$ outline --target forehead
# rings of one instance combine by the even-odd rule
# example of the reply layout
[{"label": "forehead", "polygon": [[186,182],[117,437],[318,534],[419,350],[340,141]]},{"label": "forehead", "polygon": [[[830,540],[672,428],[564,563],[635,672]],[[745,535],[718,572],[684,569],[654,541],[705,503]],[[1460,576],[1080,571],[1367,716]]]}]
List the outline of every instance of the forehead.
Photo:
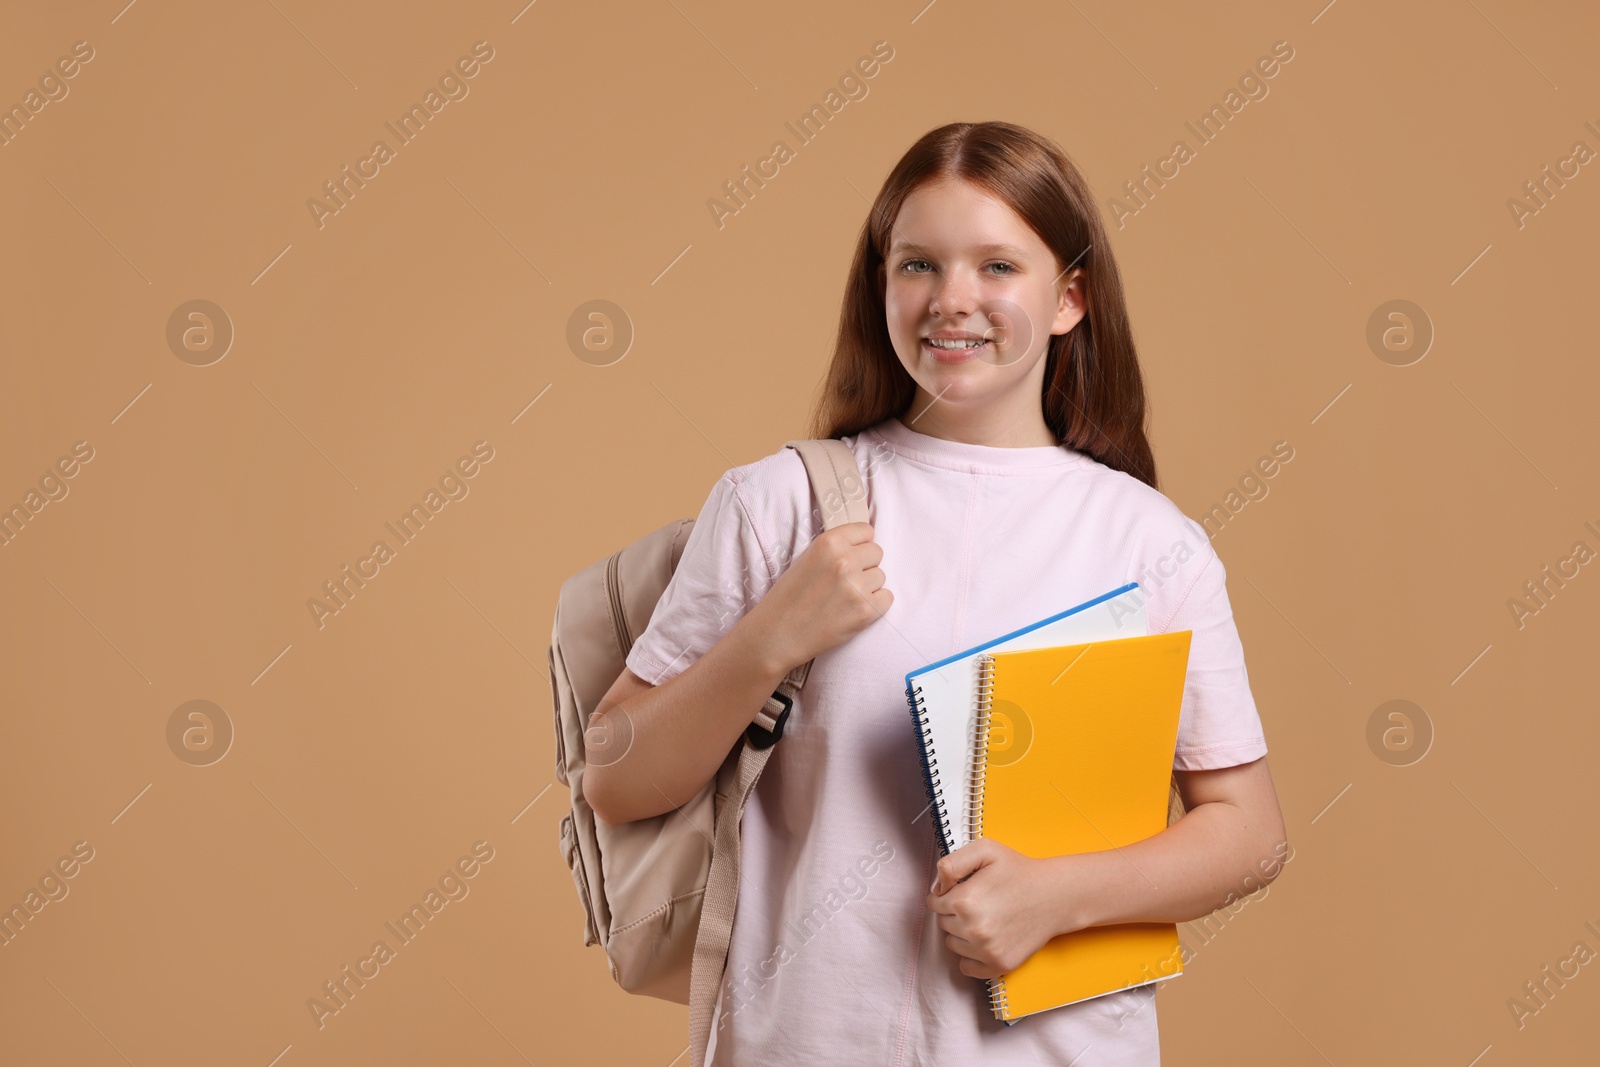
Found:
[{"label": "forehead", "polygon": [[1004,202],[983,189],[965,181],[946,180],[923,185],[906,198],[896,219],[891,236],[890,254],[914,248],[928,252],[1025,255],[1043,255],[1048,251],[1043,242],[1021,217]]}]

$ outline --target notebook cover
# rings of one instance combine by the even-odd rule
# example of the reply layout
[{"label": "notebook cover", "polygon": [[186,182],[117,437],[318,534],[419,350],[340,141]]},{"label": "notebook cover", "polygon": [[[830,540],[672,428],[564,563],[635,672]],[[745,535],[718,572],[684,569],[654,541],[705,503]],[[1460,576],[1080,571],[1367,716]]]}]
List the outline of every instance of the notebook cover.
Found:
[{"label": "notebook cover", "polygon": [[[996,652],[986,659],[989,696],[987,715],[980,711],[977,742],[987,757],[976,791],[978,833],[1035,858],[1106,850],[1143,840],[1166,829],[1169,790],[1191,635],[1186,631],[1027,651]],[[1182,966],[1176,923],[1135,923],[1094,927],[1053,938],[1015,970],[989,982],[992,1010],[1005,1021],[1181,974]]]},{"label": "notebook cover", "polygon": [[905,676],[907,700],[915,728],[927,795],[941,852],[946,855],[968,841],[969,791],[977,770],[973,746],[977,707],[978,657],[985,651],[1038,648],[1148,634],[1144,589],[1132,582],[1056,614],[910,672]]}]

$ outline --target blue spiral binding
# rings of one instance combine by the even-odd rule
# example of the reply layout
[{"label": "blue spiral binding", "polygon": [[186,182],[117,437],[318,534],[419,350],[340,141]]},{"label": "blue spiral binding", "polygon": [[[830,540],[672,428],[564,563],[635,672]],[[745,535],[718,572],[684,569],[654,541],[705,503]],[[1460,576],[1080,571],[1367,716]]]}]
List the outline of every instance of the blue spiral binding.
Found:
[{"label": "blue spiral binding", "polygon": [[943,796],[936,757],[930,755],[927,742],[927,719],[922,706],[920,686],[914,687],[908,681],[906,693],[907,700],[916,730],[919,754],[930,811],[938,831],[937,837],[942,854],[949,855],[953,846],[948,825],[949,818]]}]

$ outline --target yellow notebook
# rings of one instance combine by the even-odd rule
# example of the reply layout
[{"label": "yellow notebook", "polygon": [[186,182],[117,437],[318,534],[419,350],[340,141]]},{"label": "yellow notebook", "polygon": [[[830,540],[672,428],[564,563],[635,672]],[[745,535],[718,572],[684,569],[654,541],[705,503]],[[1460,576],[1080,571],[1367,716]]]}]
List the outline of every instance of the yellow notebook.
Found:
[{"label": "yellow notebook", "polygon": [[[981,657],[975,755],[973,830],[1034,858],[1107,850],[1145,840],[1166,828],[1169,790],[1191,635],[1191,630],[1075,645],[988,654]],[[1136,923],[1094,927],[1055,937],[1014,970],[988,983],[994,1016],[1009,1022],[1023,1016],[1175,976],[1183,970],[1175,923]]]}]

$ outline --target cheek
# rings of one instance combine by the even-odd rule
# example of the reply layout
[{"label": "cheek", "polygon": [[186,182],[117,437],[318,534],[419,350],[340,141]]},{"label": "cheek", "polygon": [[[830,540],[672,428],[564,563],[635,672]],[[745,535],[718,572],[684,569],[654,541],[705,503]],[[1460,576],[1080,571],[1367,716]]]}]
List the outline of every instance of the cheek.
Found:
[{"label": "cheek", "polygon": [[1041,345],[1041,338],[1047,338],[1053,319],[1053,310],[1042,303],[1037,294],[1017,291],[998,296],[989,301],[987,309],[991,322],[1005,330],[1005,342],[1015,358],[1021,358]]},{"label": "cheek", "polygon": [[919,308],[926,307],[925,300],[919,305],[919,294],[915,282],[899,282],[891,280],[886,289],[885,298],[886,318],[892,330],[903,325],[916,326],[920,312]]},{"label": "cheek", "polygon": [[927,305],[926,301],[921,301],[914,285],[897,285],[891,282],[885,293],[885,312],[886,326],[896,350],[904,356],[915,356],[918,336]]},{"label": "cheek", "polygon": [[1056,323],[1060,305],[1053,292],[1028,293],[1025,298],[1019,297],[1029,309],[1034,318],[1035,327],[1035,337],[1047,340]]}]

